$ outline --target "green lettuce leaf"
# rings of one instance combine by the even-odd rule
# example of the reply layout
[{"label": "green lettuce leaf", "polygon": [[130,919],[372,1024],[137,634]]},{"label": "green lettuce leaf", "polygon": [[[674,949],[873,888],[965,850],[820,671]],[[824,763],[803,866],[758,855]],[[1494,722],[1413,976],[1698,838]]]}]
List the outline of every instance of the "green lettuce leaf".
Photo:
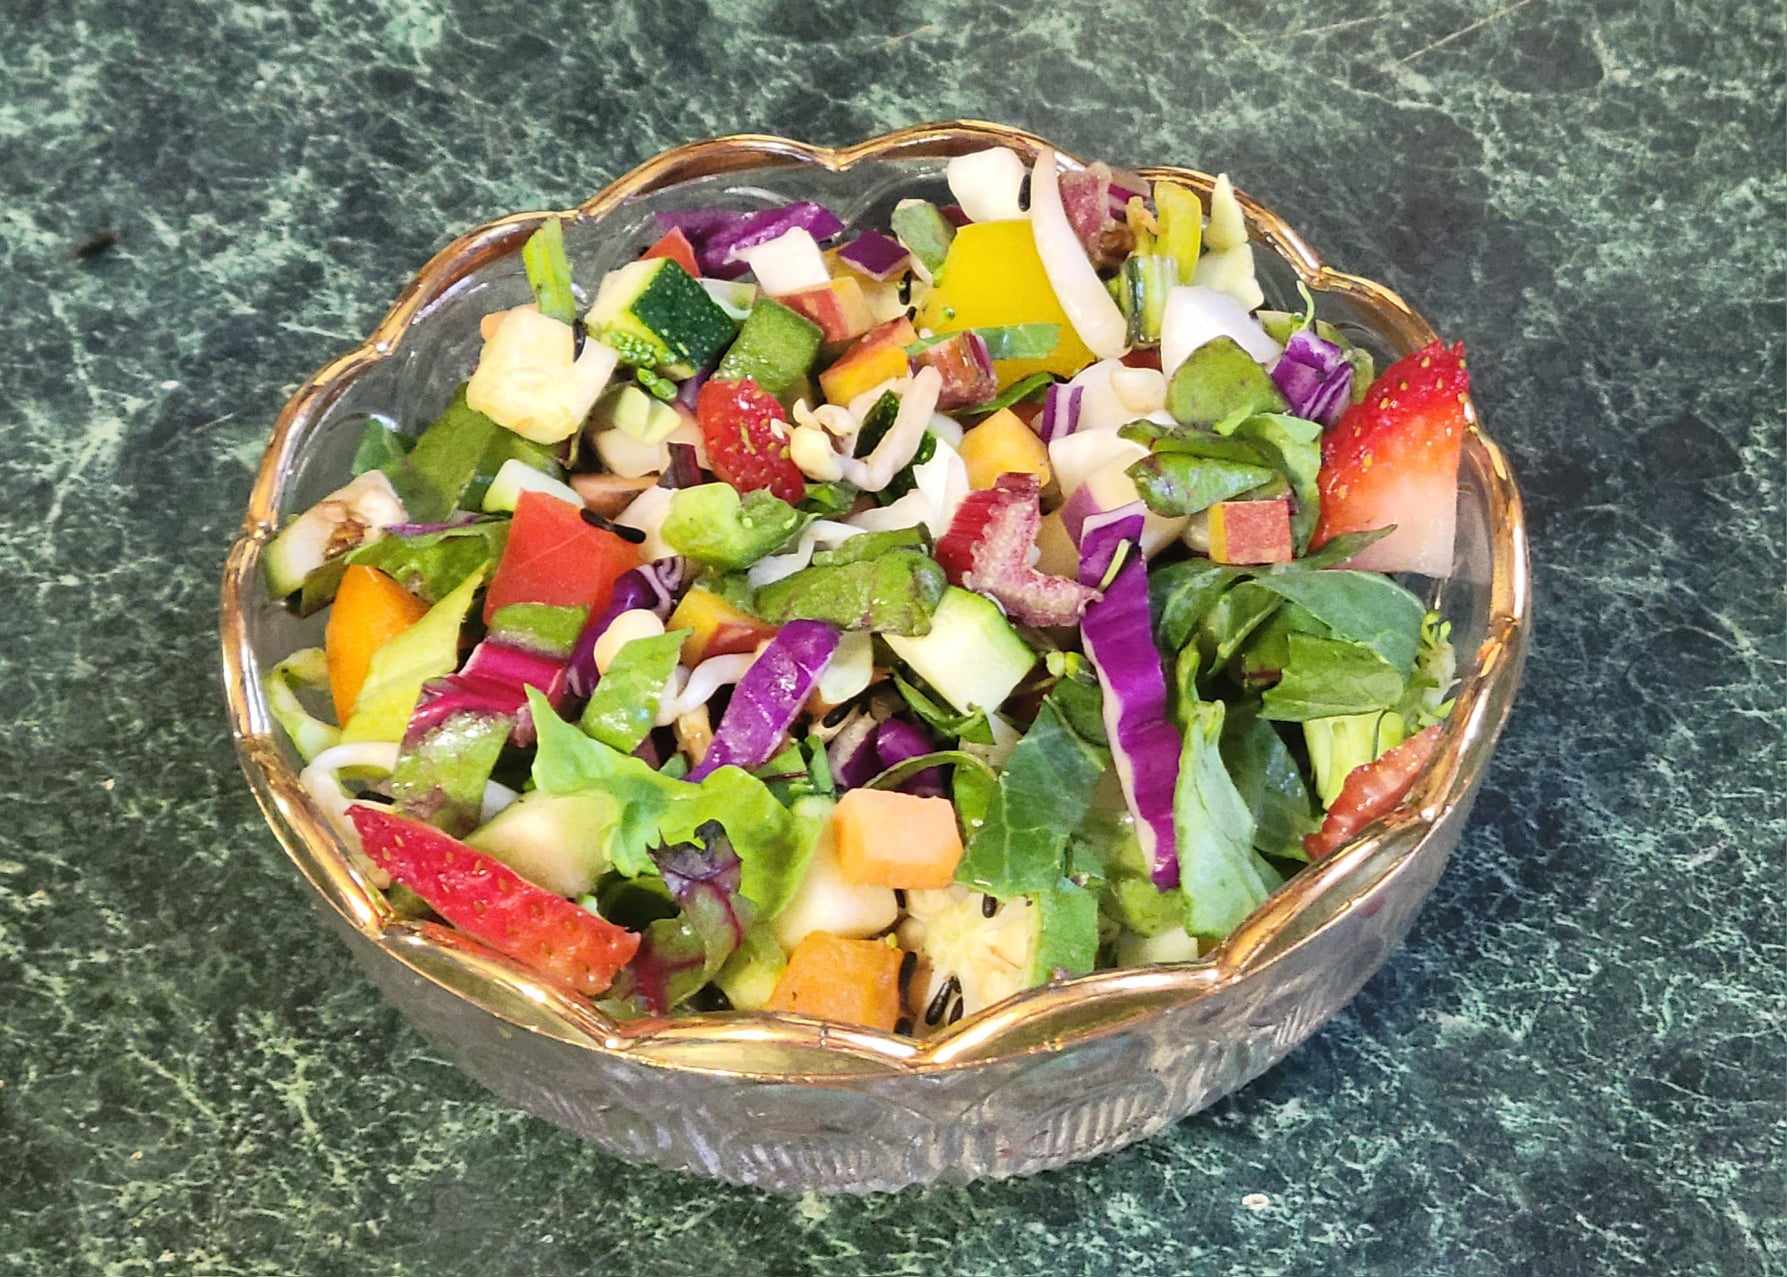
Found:
[{"label": "green lettuce leaf", "polygon": [[630,877],[657,872],[649,852],[664,842],[659,828],[673,801],[695,786],[659,774],[641,759],[618,751],[590,737],[558,716],[539,689],[528,687],[528,700],[538,743],[531,773],[536,787],[548,793],[569,794],[594,790],[612,795],[621,804],[621,817],[610,833],[608,854],[616,870]]},{"label": "green lettuce leaf", "polygon": [[[802,799],[800,817],[777,801],[765,783],[735,765],[718,768],[696,786],[682,781],[661,819],[658,833],[663,844],[699,842],[695,832],[711,820],[721,823],[743,867],[740,893],[756,904],[765,920],[781,912],[798,886],[829,814],[829,803],[822,799]],[[823,807],[825,816],[815,814]]]},{"label": "green lettuce leaf", "polygon": [[1269,574],[1255,577],[1249,586],[1274,593],[1299,605],[1329,628],[1331,638],[1366,646],[1403,677],[1411,671],[1418,648],[1426,609],[1417,597],[1384,575],[1361,571],[1331,570],[1324,571]]},{"label": "green lettuce leaf", "polygon": [[373,567],[391,576],[407,590],[429,603],[442,599],[471,574],[486,571],[501,558],[510,526],[506,517],[408,537],[383,536],[352,552],[345,562]]},{"label": "green lettuce leaf", "polygon": [[1095,969],[1098,944],[1098,898],[1094,891],[1063,877],[1035,894],[1036,906],[1040,912],[1037,941],[1030,978],[1033,984],[1085,974]]},{"label": "green lettuce leaf", "polygon": [[468,575],[412,625],[374,652],[366,677],[342,733],[343,741],[401,741],[425,681],[452,673],[459,665],[459,637],[482,577],[481,569]]},{"label": "green lettuce leaf", "polygon": [[632,640],[622,646],[587,702],[579,724],[584,733],[620,752],[630,754],[644,740],[656,721],[663,690],[676,666],[682,642],[690,631],[676,630],[660,635]]}]

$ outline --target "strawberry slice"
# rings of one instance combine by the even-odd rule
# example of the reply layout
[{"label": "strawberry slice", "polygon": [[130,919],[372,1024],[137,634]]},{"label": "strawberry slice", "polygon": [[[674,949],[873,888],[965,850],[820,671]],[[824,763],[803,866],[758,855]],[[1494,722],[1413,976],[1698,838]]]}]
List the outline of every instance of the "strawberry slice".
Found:
[{"label": "strawberry slice", "polygon": [[1371,530],[1394,524],[1396,530],[1353,557],[1348,566],[1365,570],[1418,572],[1431,576],[1447,576],[1452,566],[1457,497],[1457,474],[1464,433],[1470,419],[1467,404],[1469,381],[1462,342],[1449,349],[1437,342],[1394,363],[1373,383],[1365,401],[1350,407],[1324,438],[1318,483],[1321,508],[1312,548],[1342,533]]},{"label": "strawberry slice", "polygon": [[499,861],[473,849],[437,829],[364,804],[354,804],[348,810],[367,856],[396,880],[411,888],[456,929],[588,997],[602,994],[637,951],[641,937],[593,915],[561,897],[532,884]]},{"label": "strawberry slice", "polygon": [[1019,622],[1038,626],[1076,625],[1087,605],[1099,598],[1099,592],[1078,582],[1038,571],[1027,562],[1040,525],[1039,484],[1035,475],[1010,473],[1000,476],[992,488],[973,492],[960,503],[944,536],[937,542],[935,557],[952,583],[992,596]]},{"label": "strawberry slice", "polygon": [[1316,860],[1329,854],[1367,825],[1392,809],[1404,797],[1418,773],[1432,755],[1439,741],[1440,725],[1435,723],[1394,747],[1373,762],[1355,767],[1347,776],[1319,831],[1304,837],[1305,850]]},{"label": "strawberry slice", "polygon": [[794,504],[805,497],[805,477],[789,457],[790,428],[781,404],[750,378],[738,380],[709,380],[702,386],[697,401],[697,417],[713,472],[742,493],[764,488],[783,500]]}]

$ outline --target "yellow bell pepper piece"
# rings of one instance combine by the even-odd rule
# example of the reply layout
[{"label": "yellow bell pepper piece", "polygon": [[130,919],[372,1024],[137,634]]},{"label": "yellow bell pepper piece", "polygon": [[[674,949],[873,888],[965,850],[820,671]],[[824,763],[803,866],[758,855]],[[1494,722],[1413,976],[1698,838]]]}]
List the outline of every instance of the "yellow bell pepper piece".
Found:
[{"label": "yellow bell pepper piece", "polygon": [[951,242],[937,285],[931,289],[918,313],[918,325],[936,332],[1030,323],[1059,324],[1061,338],[1047,358],[998,360],[994,365],[1000,389],[1041,370],[1069,378],[1093,361],[1093,354],[1078,337],[1055,296],[1034,245],[1031,225],[1026,219],[969,224],[959,229]]}]

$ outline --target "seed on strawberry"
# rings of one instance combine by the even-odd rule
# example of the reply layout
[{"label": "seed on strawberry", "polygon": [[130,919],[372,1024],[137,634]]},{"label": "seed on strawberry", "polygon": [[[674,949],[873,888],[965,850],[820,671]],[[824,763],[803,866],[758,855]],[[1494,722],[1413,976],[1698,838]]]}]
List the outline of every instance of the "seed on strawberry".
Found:
[{"label": "seed on strawberry", "polygon": [[780,403],[749,378],[733,381],[708,380],[697,399],[697,417],[705,442],[710,465],[716,476],[743,492],[764,488],[783,500],[796,503],[805,496],[805,477],[790,458],[785,413]]},{"label": "seed on strawberry", "polygon": [[526,880],[504,864],[431,827],[376,807],[356,803],[348,810],[368,858],[417,894],[456,929],[589,997],[604,993],[639,947],[641,936],[623,929]]}]

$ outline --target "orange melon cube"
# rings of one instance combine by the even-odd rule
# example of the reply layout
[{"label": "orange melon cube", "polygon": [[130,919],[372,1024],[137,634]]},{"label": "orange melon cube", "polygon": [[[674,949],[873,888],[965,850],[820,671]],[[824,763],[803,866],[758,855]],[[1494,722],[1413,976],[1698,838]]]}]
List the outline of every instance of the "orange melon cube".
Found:
[{"label": "orange melon cube", "polygon": [[945,798],[915,796],[895,791],[860,788],[846,791],[833,812],[833,829],[840,870],[847,881],[903,889],[943,888],[951,883],[964,850],[953,805]]},{"label": "orange melon cube", "polygon": [[884,941],[846,938],[823,932],[811,932],[795,947],[766,1005],[766,1009],[891,1032],[900,1016],[899,972],[904,951]]}]

